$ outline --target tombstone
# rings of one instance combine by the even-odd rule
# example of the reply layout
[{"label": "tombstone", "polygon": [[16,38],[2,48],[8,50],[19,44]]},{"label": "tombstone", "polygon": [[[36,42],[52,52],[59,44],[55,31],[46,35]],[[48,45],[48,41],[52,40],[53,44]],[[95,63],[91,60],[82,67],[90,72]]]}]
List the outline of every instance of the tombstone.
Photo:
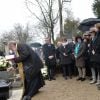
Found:
[{"label": "tombstone", "polygon": [[7,84],[5,80],[0,80],[0,100],[7,100],[10,96],[9,90],[10,84],[8,82]]}]

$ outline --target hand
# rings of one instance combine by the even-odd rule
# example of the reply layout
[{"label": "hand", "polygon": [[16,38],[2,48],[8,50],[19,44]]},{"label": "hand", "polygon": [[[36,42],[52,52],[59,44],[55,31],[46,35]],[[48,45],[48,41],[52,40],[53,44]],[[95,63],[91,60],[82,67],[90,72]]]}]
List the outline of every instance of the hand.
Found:
[{"label": "hand", "polygon": [[95,51],[93,49],[92,52],[93,56],[95,53]]},{"label": "hand", "polygon": [[51,59],[55,56],[50,56],[47,58]]},{"label": "hand", "polygon": [[8,67],[10,68],[7,68],[7,72],[14,72],[16,70],[12,67]]},{"label": "hand", "polygon": [[75,56],[75,59],[77,59],[77,56]]},{"label": "hand", "polygon": [[63,54],[64,56],[68,56],[64,53]]}]

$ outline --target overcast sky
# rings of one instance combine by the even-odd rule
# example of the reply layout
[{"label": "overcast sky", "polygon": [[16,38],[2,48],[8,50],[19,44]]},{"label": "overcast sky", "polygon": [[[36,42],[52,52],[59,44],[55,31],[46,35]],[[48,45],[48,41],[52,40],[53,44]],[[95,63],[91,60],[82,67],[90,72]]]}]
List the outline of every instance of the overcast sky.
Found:
[{"label": "overcast sky", "polygon": [[[33,21],[30,14],[26,8],[24,0],[0,0],[0,32],[7,31],[8,31],[14,27],[12,26],[16,23],[20,23],[24,25],[24,24],[29,22],[29,23]],[[94,17],[94,15],[92,11],[92,7],[91,6],[93,2],[93,0],[72,0],[71,7],[75,17],[78,18],[82,20],[86,18],[93,17]]]}]

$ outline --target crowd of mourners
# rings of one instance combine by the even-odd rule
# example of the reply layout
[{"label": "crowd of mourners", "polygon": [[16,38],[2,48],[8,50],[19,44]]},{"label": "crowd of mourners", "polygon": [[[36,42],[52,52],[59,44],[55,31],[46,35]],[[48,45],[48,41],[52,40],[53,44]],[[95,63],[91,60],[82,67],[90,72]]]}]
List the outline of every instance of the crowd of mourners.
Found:
[{"label": "crowd of mourners", "polygon": [[43,46],[43,54],[45,63],[47,67],[48,77],[48,79],[49,81],[54,80],[56,79],[55,74],[58,67],[59,67],[65,80],[74,78],[72,77],[75,76],[79,76],[75,79],[78,81],[85,81],[88,77],[91,81],[90,80],[90,84],[94,84],[95,83],[98,87],[100,84],[100,23],[98,23],[93,26],[95,27],[89,28],[91,29],[87,32],[82,35],[84,36],[79,36],[79,35],[74,38],[73,38],[71,42],[68,41],[66,37],[62,37],[57,43],[57,46],[51,43],[49,38],[46,38],[45,41],[46,42]]},{"label": "crowd of mourners", "polygon": [[[12,71],[17,68],[19,69],[19,72],[22,77],[23,81],[23,92],[22,99],[20,100],[31,100],[31,99],[34,95],[38,93],[39,89],[45,85],[45,81],[44,80],[41,71],[41,67],[42,69],[44,65],[42,61],[43,60],[44,61],[46,66],[47,66],[48,79],[49,81],[54,80],[56,80],[56,75],[55,75],[58,69],[59,68],[65,80],[70,79],[71,79],[75,76],[79,76],[75,79],[78,81],[82,81],[82,82],[89,78],[90,80],[91,78],[90,84],[96,84],[99,90],[100,88],[100,23],[97,23],[86,33],[83,34],[83,36],[79,36],[79,35],[74,38],[73,38],[71,42],[65,37],[63,37],[58,41],[56,47],[55,45],[51,43],[50,38],[46,38],[45,41],[46,42],[42,47],[43,55],[43,59],[41,60],[39,56],[40,56],[39,52],[37,56],[37,54],[29,45],[25,44],[18,43],[14,41],[10,41],[8,44],[8,47],[10,51],[11,49],[13,56],[14,54],[14,58],[8,59],[9,60],[16,64],[15,65],[15,66],[8,67],[7,71],[9,72]],[[0,54],[2,56],[3,56],[1,51]]]}]

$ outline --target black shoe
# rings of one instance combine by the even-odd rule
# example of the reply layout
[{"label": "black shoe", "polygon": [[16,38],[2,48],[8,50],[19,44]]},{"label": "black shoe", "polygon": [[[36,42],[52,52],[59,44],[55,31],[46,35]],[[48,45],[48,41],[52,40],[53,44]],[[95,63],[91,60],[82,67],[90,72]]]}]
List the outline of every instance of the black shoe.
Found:
[{"label": "black shoe", "polygon": [[83,78],[82,77],[81,81],[85,81],[87,79]]},{"label": "black shoe", "polygon": [[52,78],[52,80],[56,80],[56,78]]},{"label": "black shoe", "polygon": [[72,79],[72,76],[69,76],[70,79]]},{"label": "black shoe", "polygon": [[67,80],[67,77],[64,77],[65,80]]},{"label": "black shoe", "polygon": [[24,95],[23,100],[31,100],[31,97],[29,96],[25,96]]},{"label": "black shoe", "polygon": [[77,81],[82,80],[82,77],[80,77],[76,79]]},{"label": "black shoe", "polygon": [[51,81],[51,78],[50,78],[47,80]]}]

